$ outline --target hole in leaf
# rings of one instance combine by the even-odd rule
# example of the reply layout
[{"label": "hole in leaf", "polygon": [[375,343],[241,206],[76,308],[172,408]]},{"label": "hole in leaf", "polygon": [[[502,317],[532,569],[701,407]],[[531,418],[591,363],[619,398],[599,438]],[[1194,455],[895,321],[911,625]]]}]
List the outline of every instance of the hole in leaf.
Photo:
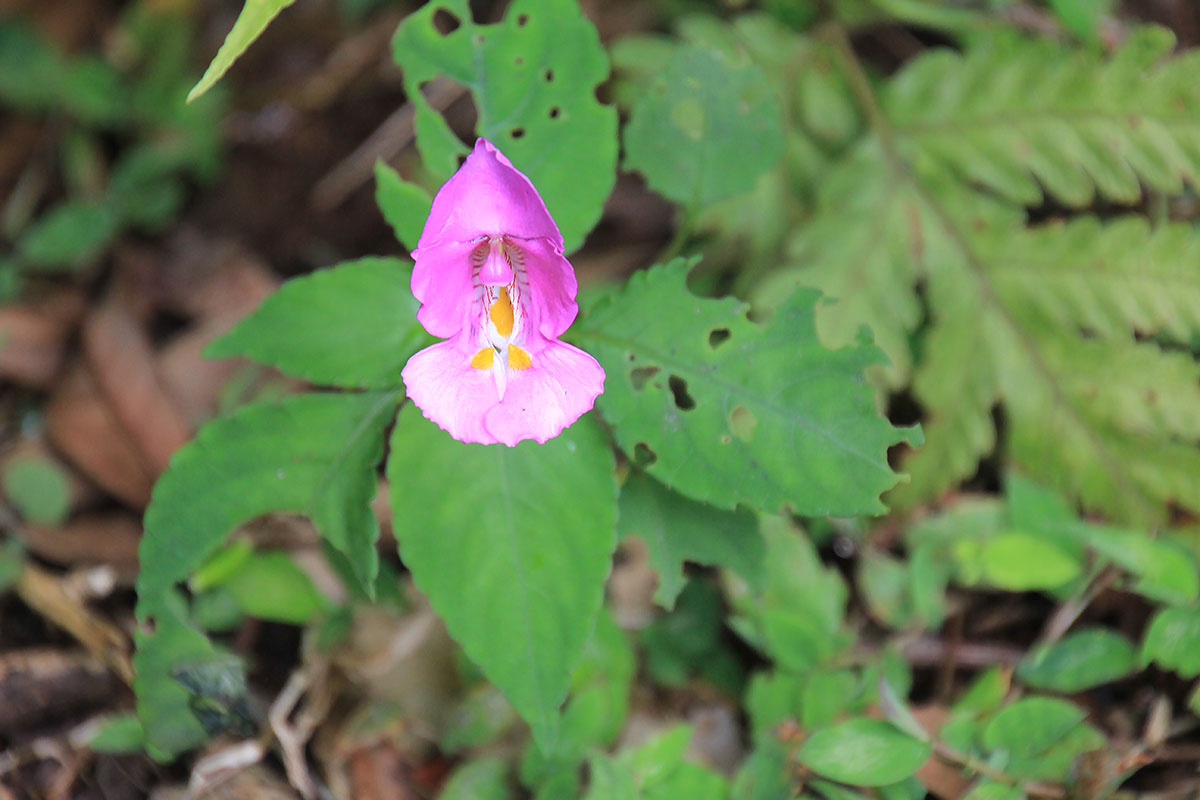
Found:
[{"label": "hole in leaf", "polygon": [[657,366],[636,367],[630,371],[630,378],[634,389],[638,391],[642,390],[647,382],[660,372],[660,368]]},{"label": "hole in leaf", "polygon": [[744,442],[749,442],[753,437],[758,422],[754,413],[744,406],[739,405],[733,409],[730,415],[730,428],[735,436]]},{"label": "hole in leaf", "polygon": [[461,23],[458,17],[451,12],[443,8],[439,8],[434,13],[432,19],[433,26],[438,33],[443,36],[450,34],[459,28]]},{"label": "hole in leaf", "polygon": [[524,27],[528,22],[529,18],[529,14],[522,14],[517,17],[517,25],[520,27]]},{"label": "hole in leaf", "polygon": [[708,339],[708,343],[711,348],[715,350],[727,341],[731,335],[729,328],[715,328],[709,334]]},{"label": "hole in leaf", "polygon": [[522,138],[525,134],[525,130],[521,127],[518,127],[511,130],[510,135],[512,139],[518,139]]},{"label": "hole in leaf", "polygon": [[476,34],[473,38],[473,43],[477,46],[482,46],[486,41],[486,36],[483,34]]},{"label": "hole in leaf", "polygon": [[554,79],[554,74],[552,69],[547,69],[544,73],[544,78],[546,82],[552,82]]},{"label": "hole in leaf", "polygon": [[674,403],[680,410],[687,411],[695,408],[695,402],[689,393],[686,381],[678,376],[674,375],[670,375],[668,381],[669,387],[674,397]]},{"label": "hole in leaf", "polygon": [[555,119],[559,117],[561,112],[560,107],[554,106],[549,111],[549,116],[551,119]]},{"label": "hole in leaf", "polygon": [[652,465],[657,461],[657,455],[645,442],[640,442],[635,444],[633,452],[633,460],[635,465],[643,469]]},{"label": "hole in leaf", "polygon": [[525,59],[521,56],[517,56],[514,60],[515,66],[519,66],[523,65]]}]

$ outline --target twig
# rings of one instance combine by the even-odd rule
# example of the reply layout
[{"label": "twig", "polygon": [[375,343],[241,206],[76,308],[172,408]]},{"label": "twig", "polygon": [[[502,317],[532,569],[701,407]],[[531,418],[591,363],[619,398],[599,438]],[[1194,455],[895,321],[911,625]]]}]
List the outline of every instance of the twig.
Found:
[{"label": "twig", "polygon": [[1011,776],[968,754],[961,753],[940,741],[934,741],[934,754],[944,761],[961,767],[991,780],[1011,786],[1019,785],[1026,796],[1054,800],[1065,797],[1067,792],[1060,786],[1042,782],[1025,782]]},{"label": "twig", "polygon": [[80,599],[64,588],[63,582],[47,571],[28,563],[24,567],[15,587],[18,594],[26,605],[73,636],[95,657],[107,666],[127,685],[132,686],[134,673],[130,657],[130,643],[125,633],[113,623],[91,611]]}]

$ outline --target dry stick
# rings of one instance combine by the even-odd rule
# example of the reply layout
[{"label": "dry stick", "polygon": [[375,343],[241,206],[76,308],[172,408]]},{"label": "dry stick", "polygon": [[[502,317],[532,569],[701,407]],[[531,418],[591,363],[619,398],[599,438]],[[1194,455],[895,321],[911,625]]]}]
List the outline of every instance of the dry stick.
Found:
[{"label": "dry stick", "polygon": [[51,573],[31,564],[26,564],[14,588],[25,604],[73,636],[94,656],[107,666],[127,685],[132,686],[134,673],[130,658],[130,643],[125,633],[113,623],[91,611],[82,601],[64,588],[63,582]]},{"label": "dry stick", "polygon": [[1043,630],[1034,647],[1043,647],[1058,641],[1075,622],[1091,602],[1100,594],[1112,585],[1120,574],[1114,567],[1108,566],[1102,570],[1083,592],[1066,600],[1047,621]]},{"label": "dry stick", "polygon": [[[353,152],[340,162],[316,183],[311,195],[311,207],[320,212],[328,212],[342,203],[356,190],[370,179],[377,161],[389,161],[414,141],[416,106],[410,101],[394,112]],[[443,111],[468,92],[466,88],[444,76],[439,76],[430,82],[425,93],[429,105],[436,111]]]}]

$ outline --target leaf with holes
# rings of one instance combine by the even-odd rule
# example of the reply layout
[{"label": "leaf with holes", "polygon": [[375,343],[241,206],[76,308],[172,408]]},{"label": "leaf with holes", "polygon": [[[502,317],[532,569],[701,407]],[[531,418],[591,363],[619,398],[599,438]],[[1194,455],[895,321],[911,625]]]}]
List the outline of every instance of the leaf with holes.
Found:
[{"label": "leaf with holes", "polygon": [[502,22],[490,25],[475,24],[467,0],[436,0],[408,16],[397,31],[393,43],[395,61],[403,68],[405,88],[416,109],[417,144],[428,167],[443,180],[452,174],[467,151],[421,91],[422,86],[442,74],[472,90],[478,114],[477,134],[490,140],[535,184],[563,234],[568,251],[578,246],[597,220],[614,183],[617,152],[617,119],[616,110],[597,101],[595,88],[609,77],[609,63],[594,26],[582,14],[574,0],[515,0]]},{"label": "leaf with holes", "polygon": [[638,536],[646,542],[659,581],[653,599],[667,609],[672,609],[685,582],[683,567],[686,561],[730,568],[757,589],[761,582],[765,557],[765,545],[755,516],[745,511],[719,511],[681,496],[641,473],[633,472],[622,488],[620,498],[620,536]]},{"label": "leaf with holes", "polygon": [[862,369],[879,361],[879,350],[867,344],[827,351],[816,339],[813,322],[817,293],[801,290],[781,306],[766,326],[748,321],[743,304],[732,298],[716,300],[694,297],[684,285],[690,262],[681,259],[634,276],[622,293],[599,305],[573,328],[573,337],[598,359],[607,371],[606,391],[597,404],[623,449],[652,476],[690,497],[727,509],[740,503],[771,512],[787,506],[802,515],[879,513],[885,509],[878,496],[898,481],[886,462],[887,447],[902,441],[919,443],[919,429],[896,429],[878,415]]},{"label": "leaf with holes", "polygon": [[626,167],[643,173],[651,187],[668,198],[687,205],[701,205],[752,188],[757,178],[781,158],[784,143],[780,105],[762,71],[742,55],[695,46],[677,48],[663,71],[634,103],[625,133]]},{"label": "leaf with holes", "polygon": [[383,430],[399,400],[399,392],[356,394],[309,394],[244,407],[232,417],[211,422],[172,458],[170,467],[157,483],[145,519],[145,534],[140,545],[139,618],[155,612],[175,584],[185,579],[217,550],[233,528],[265,513],[285,511],[309,515],[321,535],[346,556],[365,585],[370,585],[379,565],[374,543],[379,529],[369,505],[377,486],[375,467],[383,454]]},{"label": "leaf with holes", "polygon": [[422,417],[418,409],[409,405],[399,415],[392,436],[387,469],[400,556],[452,635],[529,723],[540,748],[549,750],[557,735],[558,709],[600,610],[615,543],[616,499],[612,451],[600,428],[587,416],[544,445],[526,441],[513,448],[459,443]]},{"label": "leaf with holes", "polygon": [[411,265],[397,258],[368,257],[292,279],[233,329],[208,347],[205,354],[211,357],[245,356],[315,383],[353,388],[390,388],[401,386],[400,373],[410,355],[432,341],[415,320],[418,305],[409,288]]}]

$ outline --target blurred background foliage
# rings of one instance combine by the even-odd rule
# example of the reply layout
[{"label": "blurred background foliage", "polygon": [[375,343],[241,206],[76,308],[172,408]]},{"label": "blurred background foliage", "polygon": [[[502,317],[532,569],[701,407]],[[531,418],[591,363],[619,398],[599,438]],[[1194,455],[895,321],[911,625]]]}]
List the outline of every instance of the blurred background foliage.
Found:
[{"label": "blurred background foliage", "polygon": [[[413,4],[398,0],[255,3],[242,59],[191,105],[184,102],[244,9],[236,2],[45,0],[0,11],[0,297],[0,491],[0,792],[13,797],[173,797],[218,787],[230,797],[848,798],[1193,797],[1200,787],[1200,605],[1196,513],[1200,506],[1200,205],[1200,12],[1187,0],[800,0]],[[448,635],[399,562],[380,462],[401,355],[423,346],[400,275],[430,198],[475,131],[492,137],[536,180],[572,246],[586,302],[577,338],[681,300],[717,320],[720,294],[745,300],[765,340],[791,335],[779,320],[804,287],[821,291],[815,330],[829,348],[874,340],[887,360],[867,367],[871,402],[896,425],[923,427],[889,454],[908,479],[886,494],[884,517],[773,514],[837,494],[739,486],[701,469],[668,472],[672,442],[621,438],[618,550],[604,608],[572,674],[555,749],[537,748],[514,707]],[[145,522],[197,534],[157,554],[181,572],[149,577],[155,627],[134,622],[137,550],[152,483],[201,424],[215,420],[169,475],[211,474],[203,448],[237,455],[218,479]],[[291,447],[343,464],[334,481],[290,477],[288,502],[255,494]],[[349,406],[330,393],[279,400],[310,382],[370,388]],[[606,418],[638,419],[641,388],[605,395]],[[389,338],[353,339],[355,317],[386,322],[391,308],[404,310]],[[445,456],[413,432],[390,449],[417,462]],[[633,273],[676,256],[699,256],[683,292],[684,260],[618,288]],[[338,295],[373,298],[350,316],[314,304]],[[517,63],[531,52],[565,65],[548,78]],[[346,264],[294,282],[246,318],[285,279],[338,261]],[[377,435],[346,456],[341,443],[364,425]],[[305,329],[348,331],[346,340],[305,338]],[[504,65],[488,82],[474,59]],[[662,337],[680,336],[664,311]]]}]

